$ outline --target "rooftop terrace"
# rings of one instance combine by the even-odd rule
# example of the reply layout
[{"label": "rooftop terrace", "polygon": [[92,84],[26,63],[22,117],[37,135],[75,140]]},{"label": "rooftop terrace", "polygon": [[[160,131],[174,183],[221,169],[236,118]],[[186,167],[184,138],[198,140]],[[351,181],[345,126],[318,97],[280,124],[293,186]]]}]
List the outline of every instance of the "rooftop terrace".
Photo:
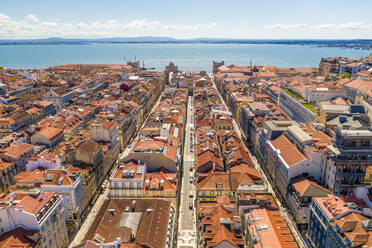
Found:
[{"label": "rooftop terrace", "polygon": [[292,91],[293,90],[287,89],[283,89],[283,93],[284,92],[291,97],[295,99],[299,102],[305,107],[311,111],[315,114],[318,114],[318,109],[314,104],[310,103],[303,99],[303,97],[297,93]]}]

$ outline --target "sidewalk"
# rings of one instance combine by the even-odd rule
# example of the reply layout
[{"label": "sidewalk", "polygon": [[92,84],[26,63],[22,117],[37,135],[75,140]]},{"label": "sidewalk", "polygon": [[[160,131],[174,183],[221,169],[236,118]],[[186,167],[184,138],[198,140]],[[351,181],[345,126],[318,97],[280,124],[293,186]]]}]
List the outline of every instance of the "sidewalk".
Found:
[{"label": "sidewalk", "polygon": [[84,240],[84,239],[89,229],[96,217],[105,200],[107,197],[109,190],[108,186],[105,191],[99,196],[97,200],[83,224],[80,228],[74,239],[69,246],[70,247],[76,246],[77,245],[86,240]]}]

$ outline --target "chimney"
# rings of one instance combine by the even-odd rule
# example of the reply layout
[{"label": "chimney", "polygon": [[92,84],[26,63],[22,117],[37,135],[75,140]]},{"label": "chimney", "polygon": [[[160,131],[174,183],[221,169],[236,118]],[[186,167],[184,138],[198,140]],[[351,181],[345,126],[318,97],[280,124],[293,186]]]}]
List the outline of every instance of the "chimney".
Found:
[{"label": "chimney", "polygon": [[16,192],[12,192],[10,195],[10,202],[11,204],[14,200],[16,195]]},{"label": "chimney", "polygon": [[132,202],[132,212],[136,211],[135,210],[136,205],[136,201],[134,199]]},{"label": "chimney", "polygon": [[108,210],[114,217],[115,215],[115,211],[116,213],[115,209],[110,209]]},{"label": "chimney", "polygon": [[147,215],[150,215],[153,211],[153,209],[147,209]]},{"label": "chimney", "polygon": [[67,154],[70,150],[70,143],[68,142],[65,143],[65,148]]},{"label": "chimney", "polygon": [[234,216],[234,232],[236,232],[236,233],[241,231],[241,221],[240,217],[236,216]]},{"label": "chimney", "polygon": [[214,172],[216,168],[216,164],[214,163],[213,163],[213,170]]},{"label": "chimney", "polygon": [[44,191],[41,191],[40,194],[40,198],[42,201],[45,197]]}]

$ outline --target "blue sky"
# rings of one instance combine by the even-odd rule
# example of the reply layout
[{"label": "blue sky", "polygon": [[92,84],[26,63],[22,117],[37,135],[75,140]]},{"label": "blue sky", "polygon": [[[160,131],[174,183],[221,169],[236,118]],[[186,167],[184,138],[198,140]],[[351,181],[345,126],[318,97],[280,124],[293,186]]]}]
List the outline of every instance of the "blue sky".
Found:
[{"label": "blue sky", "polygon": [[120,0],[54,0],[1,0],[0,11],[0,39],[13,38],[67,37],[78,38],[151,36],[168,36],[178,38],[213,37],[226,38],[252,38],[256,39],[269,38],[277,39],[282,38],[372,38],[372,0],[322,0],[296,0],[223,0],[138,0],[132,1]]}]

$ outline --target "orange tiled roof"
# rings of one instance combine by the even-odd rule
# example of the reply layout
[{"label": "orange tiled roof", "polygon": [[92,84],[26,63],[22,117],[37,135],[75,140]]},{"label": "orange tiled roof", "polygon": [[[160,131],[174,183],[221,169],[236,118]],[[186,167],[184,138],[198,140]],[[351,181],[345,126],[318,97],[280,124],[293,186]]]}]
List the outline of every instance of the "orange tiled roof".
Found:
[{"label": "orange tiled roof", "polygon": [[53,102],[47,101],[39,101],[38,104],[44,107],[49,106],[49,105],[53,104]]},{"label": "orange tiled roof", "polygon": [[109,130],[113,129],[116,125],[116,122],[114,121],[106,121],[104,122],[103,122],[102,126],[107,129]]},{"label": "orange tiled roof", "polygon": [[34,147],[35,146],[23,142],[16,144],[12,144],[12,145],[4,149],[4,151],[6,154],[15,158],[19,158],[24,154],[32,151]]},{"label": "orange tiled roof", "polygon": [[[171,191],[176,192],[177,190],[177,174],[175,173],[166,173],[160,172],[158,173],[146,173],[145,180],[149,180],[149,188],[147,189],[145,184],[145,190],[149,190],[154,189],[164,191]],[[160,181],[163,180],[163,188],[160,188]]]},{"label": "orange tiled roof", "polygon": [[31,248],[35,247],[36,243],[33,239],[34,238],[35,238],[39,231],[32,231],[24,229],[20,227],[6,233],[0,236],[0,248]]},{"label": "orange tiled roof", "polygon": [[32,115],[33,114],[41,112],[41,109],[34,107],[31,108],[25,111],[28,113]]},{"label": "orange tiled roof", "polygon": [[62,133],[63,130],[60,128],[46,127],[39,131],[39,135],[40,134],[48,138],[49,139],[51,139],[55,137],[61,133]]},{"label": "orange tiled roof", "polygon": [[[119,178],[123,178],[123,174],[122,173],[128,169],[130,170],[128,171],[134,171],[134,178],[141,178],[143,174],[142,172],[138,172],[137,167],[138,169],[138,163],[140,163],[140,161],[130,160],[130,161],[125,163],[125,164],[118,167],[118,168],[112,176],[112,177],[117,179]],[[145,165],[141,163],[140,165]]]},{"label": "orange tiled roof", "polygon": [[372,231],[370,230],[365,230],[362,225],[362,221],[371,221],[370,218],[369,218],[357,213],[350,213],[345,216],[337,220],[335,220],[335,224],[336,224],[343,230],[345,235],[353,244],[354,245],[362,245],[360,246],[366,245],[366,247],[371,247],[372,245]]},{"label": "orange tiled roof", "polygon": [[50,199],[54,196],[55,192],[51,191],[48,191],[43,193],[44,195],[44,197],[42,197],[42,194],[38,194],[36,197],[28,195],[26,195],[16,206],[18,209],[20,205],[21,206],[22,206],[25,212],[31,213],[34,214],[38,213]]},{"label": "orange tiled roof", "polygon": [[[255,248],[271,247],[282,248],[296,248],[298,247],[284,219],[278,210],[271,210],[264,208],[258,208],[253,210],[245,215],[251,215],[250,217],[255,219],[256,226],[262,226],[266,225],[267,230],[263,231],[261,230],[256,230],[252,224],[248,227],[252,233],[256,233],[258,231],[262,241],[256,243]],[[263,244],[261,247],[261,243]]]},{"label": "orange tiled roof", "polygon": [[344,85],[346,87],[352,88],[356,90],[365,91],[371,91],[372,89],[372,81],[364,81],[360,79],[355,79]]},{"label": "orange tiled roof", "polygon": [[140,140],[136,143],[134,148],[137,149],[144,149],[157,150],[164,149],[165,145],[165,142],[157,140],[150,139],[146,139],[144,140]]},{"label": "orange tiled roof", "polygon": [[326,147],[327,146],[332,144],[332,138],[323,132],[315,129],[314,125],[312,124],[308,124],[300,128],[304,131],[309,135],[312,137],[314,145],[318,148]]},{"label": "orange tiled roof", "polygon": [[168,142],[165,152],[165,156],[166,156],[174,160],[178,159],[177,158],[177,153],[178,149],[177,144],[178,143],[176,138],[170,138],[169,137]]},{"label": "orange tiled roof", "polygon": [[[299,178],[295,178],[292,182],[293,187],[295,188],[297,192],[304,196],[309,196],[309,194],[312,194],[316,192],[314,191],[319,192],[316,194],[325,194],[329,193],[329,190],[326,188],[321,186],[314,181],[309,180],[303,177],[297,177]],[[310,195],[313,196],[320,196],[318,195]]]},{"label": "orange tiled roof", "polygon": [[22,171],[12,178],[18,183],[35,183],[33,182],[38,181],[42,182],[44,178],[45,171],[38,169],[36,169],[32,171]]},{"label": "orange tiled roof", "polygon": [[196,164],[197,168],[201,167],[210,162],[215,163],[217,169],[223,169],[223,164],[221,158],[216,156],[212,151],[208,150],[198,155],[196,159]]},{"label": "orange tiled roof", "polygon": [[328,197],[314,197],[313,199],[322,210],[324,214],[329,218],[327,219],[332,219],[337,215],[343,214],[349,211],[349,207],[344,204],[348,201],[346,201],[341,197],[337,197],[333,195],[329,194]]},{"label": "orange tiled roof", "polygon": [[276,139],[271,141],[272,144],[276,149],[280,150],[280,154],[287,164],[289,166],[295,165],[296,164],[302,161],[307,159],[307,157],[299,150],[298,149],[295,144],[291,143],[285,135],[282,135],[277,138]]},{"label": "orange tiled roof", "polygon": [[251,166],[243,162],[236,166],[232,167],[229,169],[231,173],[243,173],[247,174],[254,180],[262,180],[262,178],[258,170]]},{"label": "orange tiled roof", "polygon": [[230,182],[228,173],[224,172],[220,172],[215,171],[211,172],[210,172],[207,177],[199,181],[197,187],[199,191],[199,189],[204,190],[213,190],[217,189],[218,186],[216,185],[221,185],[221,189],[226,190],[230,190]]},{"label": "orange tiled roof", "polygon": [[[61,170],[47,170],[47,171],[45,174],[44,183],[42,184],[47,185],[58,185],[59,180],[61,180],[61,185],[70,185],[74,183],[76,181],[70,177],[65,171]],[[52,180],[47,180],[48,176],[50,176],[53,179]],[[54,175],[53,178],[52,177],[51,175]],[[62,178],[64,179],[61,179]]]},{"label": "orange tiled roof", "polygon": [[244,245],[245,243],[241,230],[228,229],[221,221],[227,220],[231,222],[232,226],[234,225],[234,222],[241,222],[241,220],[237,213],[225,210],[224,206],[231,207],[236,207],[228,204],[220,205],[220,202],[217,203],[204,203],[199,205],[199,214],[201,218],[201,225],[203,225],[205,229],[205,232],[203,232],[203,238],[208,239],[207,243],[207,247],[215,247],[223,242],[227,242],[232,246],[237,248],[241,245]]},{"label": "orange tiled roof", "polygon": [[1,158],[0,161],[0,171],[3,171],[7,169],[15,164],[15,162],[9,162],[3,161]]}]

